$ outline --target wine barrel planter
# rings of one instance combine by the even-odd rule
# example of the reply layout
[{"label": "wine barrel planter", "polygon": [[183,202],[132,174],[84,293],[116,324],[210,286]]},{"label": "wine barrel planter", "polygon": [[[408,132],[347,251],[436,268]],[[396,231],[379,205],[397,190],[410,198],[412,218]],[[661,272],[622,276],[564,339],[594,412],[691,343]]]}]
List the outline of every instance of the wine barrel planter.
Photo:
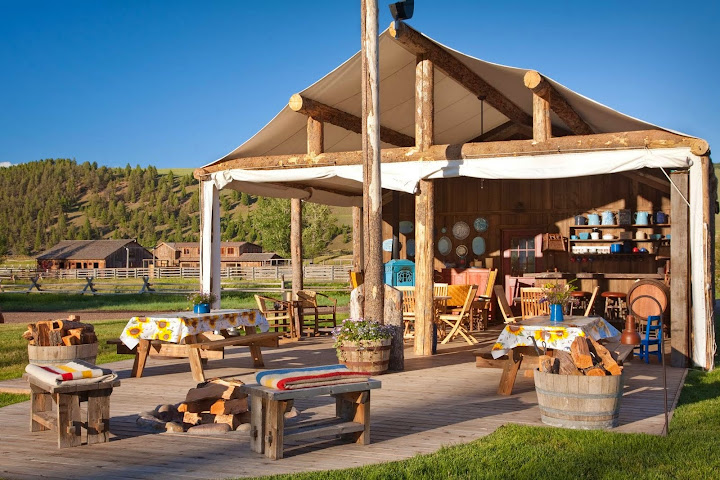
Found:
[{"label": "wine barrel planter", "polygon": [[390,354],[391,344],[392,339],[351,342],[344,342],[339,349],[339,357],[340,363],[345,364],[351,371],[366,372],[375,375],[384,373],[388,370]]},{"label": "wine barrel planter", "polygon": [[543,423],[553,426],[576,429],[605,429],[617,426],[620,404],[623,392],[623,375],[609,376],[581,376],[550,374],[535,370],[534,374],[537,397]]},{"label": "wine barrel planter", "polygon": [[28,345],[28,353],[29,363],[42,365],[59,364],[63,364],[75,360],[83,360],[91,364],[95,364],[98,351],[98,342],[93,343],[67,346],[44,346]]}]

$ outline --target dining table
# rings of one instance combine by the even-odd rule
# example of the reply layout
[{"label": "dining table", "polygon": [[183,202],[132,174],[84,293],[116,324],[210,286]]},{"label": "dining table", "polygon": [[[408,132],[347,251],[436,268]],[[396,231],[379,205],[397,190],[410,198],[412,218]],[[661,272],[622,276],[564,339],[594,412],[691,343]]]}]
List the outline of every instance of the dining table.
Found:
[{"label": "dining table", "polygon": [[[254,309],[225,309],[203,313],[183,312],[163,313],[152,316],[133,316],[123,329],[120,340],[136,357],[131,376],[141,377],[148,356],[173,357],[188,357],[191,361],[191,367],[198,368],[194,363],[200,363],[200,354],[203,360],[224,357],[224,346],[230,346],[232,339],[239,339],[255,335],[258,330],[262,333],[268,332],[269,326],[267,319]],[[212,348],[189,348],[202,343],[208,343],[202,347],[214,346]],[[255,348],[254,357],[259,355],[259,346],[252,345],[251,350]],[[239,330],[244,330],[245,336],[241,338]],[[197,362],[193,362],[193,356],[198,356]],[[253,342],[235,343],[248,345]],[[254,338],[260,340],[260,335]]]},{"label": "dining table", "polygon": [[502,395],[510,395],[521,363],[523,355],[530,354],[535,350],[561,350],[569,352],[573,341],[578,337],[582,336],[598,340],[618,338],[621,333],[601,316],[565,316],[563,322],[551,321],[549,315],[544,315],[525,319],[515,323],[508,323],[500,334],[492,347],[491,355],[496,359],[508,354],[508,359],[505,364],[498,389],[498,393]]}]

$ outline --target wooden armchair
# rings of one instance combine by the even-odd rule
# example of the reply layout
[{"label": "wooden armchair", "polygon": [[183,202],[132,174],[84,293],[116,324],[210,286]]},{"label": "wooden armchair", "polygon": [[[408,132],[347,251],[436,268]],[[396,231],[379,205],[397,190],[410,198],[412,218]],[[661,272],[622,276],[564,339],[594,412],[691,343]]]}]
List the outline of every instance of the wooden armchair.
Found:
[{"label": "wooden armchair", "polygon": [[529,318],[542,315],[549,315],[550,311],[549,302],[541,302],[545,296],[541,287],[524,287],[520,289],[521,309],[521,314],[523,319]]},{"label": "wooden armchair", "polygon": [[293,309],[291,303],[270,297],[255,295],[255,299],[260,312],[267,320],[270,326],[270,331],[288,333],[293,338],[297,337],[293,316]]},{"label": "wooden armchair", "polygon": [[[337,324],[337,300],[319,292],[308,290],[301,290],[296,293],[300,303],[301,330],[305,330],[305,326],[312,329],[312,335],[317,335],[320,333],[331,333]],[[322,305],[318,303],[318,296],[325,299]],[[333,326],[328,326],[329,322]]]}]

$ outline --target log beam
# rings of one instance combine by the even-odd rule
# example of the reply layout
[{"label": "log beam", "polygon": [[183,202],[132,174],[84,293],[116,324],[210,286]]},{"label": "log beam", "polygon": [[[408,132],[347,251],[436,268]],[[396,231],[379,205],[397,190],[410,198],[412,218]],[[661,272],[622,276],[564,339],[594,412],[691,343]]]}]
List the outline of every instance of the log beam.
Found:
[{"label": "log beam", "polygon": [[648,186],[664,193],[670,193],[670,182],[662,178],[638,171],[631,172],[623,172],[620,174],[630,179]]},{"label": "log beam", "polygon": [[[362,133],[362,119],[359,117],[322,103],[306,97],[304,97],[300,93],[292,95],[288,104],[293,111],[307,115],[325,123],[329,123],[353,132],[360,134]],[[386,143],[402,147],[408,147],[414,145],[415,141],[412,137],[408,136],[386,127],[380,126],[380,140]]]},{"label": "log beam", "polygon": [[552,124],[551,126],[550,111],[551,107],[550,98],[550,90],[549,84],[544,88],[537,91],[533,90],[533,140],[539,142],[544,142],[552,137],[551,132]]},{"label": "log beam", "polygon": [[432,61],[434,65],[477,97],[484,97],[487,103],[514,122],[528,126],[532,124],[532,118],[522,109],[460,61],[431,40],[401,21],[390,23],[389,34],[407,50],[416,55],[426,55],[428,59]]},{"label": "log beam", "polygon": [[534,99],[538,96],[545,98],[549,101],[549,107],[570,129],[575,135],[589,135],[594,133],[593,129],[587,124],[567,101],[564,96],[557,91],[543,76],[536,71],[530,70],[524,75],[524,85],[534,93]]},{"label": "log beam", "polygon": [[[489,157],[548,154],[560,154],[581,151],[596,151],[641,148],[664,148],[687,147],[692,150],[707,144],[704,140],[686,137],[661,130],[639,131],[608,133],[559,137],[554,137],[544,142],[536,142],[532,140],[517,140],[441,145],[434,145],[424,151],[414,147],[383,149],[381,153],[383,163],[405,162],[409,161],[456,160]],[[324,153],[317,156],[298,154],[250,157],[227,160],[194,170],[195,179],[204,180],[208,174],[229,169],[274,169],[286,167],[292,168],[335,165],[362,165],[362,151]]]}]

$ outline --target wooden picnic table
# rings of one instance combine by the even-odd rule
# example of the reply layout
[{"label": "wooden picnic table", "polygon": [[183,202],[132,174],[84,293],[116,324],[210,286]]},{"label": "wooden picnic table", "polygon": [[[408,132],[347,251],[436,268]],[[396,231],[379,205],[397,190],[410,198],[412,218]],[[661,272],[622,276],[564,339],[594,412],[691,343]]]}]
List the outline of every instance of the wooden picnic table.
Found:
[{"label": "wooden picnic table", "polygon": [[[224,348],[231,346],[249,346],[255,368],[264,367],[260,347],[277,347],[280,334],[275,332],[268,332],[269,328],[268,322],[257,310],[249,309],[238,310],[219,310],[204,314],[198,314],[187,312],[164,314],[154,317],[132,317],[124,329],[119,341],[123,345],[118,345],[118,353],[131,353],[136,355],[131,376],[139,378],[143,372],[148,356],[158,356],[188,358],[194,379],[200,382],[205,380],[203,365],[207,360],[224,358]],[[242,329],[246,335],[237,335],[237,329]],[[258,327],[262,333],[257,332]]]},{"label": "wooden picnic table", "polygon": [[534,348],[532,338],[540,348],[550,355],[553,349],[561,349],[569,352],[571,343],[579,336],[587,336],[597,340],[613,338],[619,336],[620,332],[607,322],[604,318],[597,316],[566,316],[563,322],[551,322],[548,315],[544,315],[527,319],[520,322],[507,324],[501,333],[492,349],[492,357],[497,358],[507,354],[508,358],[504,366],[497,393],[501,395],[510,395],[524,355],[532,355]]}]

